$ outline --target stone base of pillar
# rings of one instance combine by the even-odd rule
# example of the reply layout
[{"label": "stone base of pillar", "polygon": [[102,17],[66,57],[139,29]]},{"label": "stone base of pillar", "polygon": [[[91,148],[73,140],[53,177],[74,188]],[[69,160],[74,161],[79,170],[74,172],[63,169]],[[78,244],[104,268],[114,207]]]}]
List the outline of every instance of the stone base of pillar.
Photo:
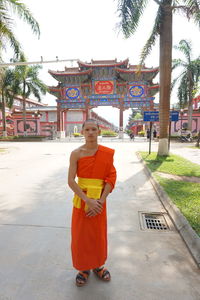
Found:
[{"label": "stone base of pillar", "polygon": [[65,136],[65,131],[57,131],[57,138],[59,139],[63,139],[67,136]]},{"label": "stone base of pillar", "polygon": [[123,131],[119,131],[119,136],[118,134],[119,139],[123,139],[124,138],[124,134]]},{"label": "stone base of pillar", "polygon": [[167,155],[165,156],[169,155],[168,144],[168,139],[166,138],[162,138],[164,139],[159,139],[158,151],[158,155],[164,156]]},{"label": "stone base of pillar", "polygon": [[3,131],[2,135],[3,133],[3,137],[7,137],[7,131]]}]

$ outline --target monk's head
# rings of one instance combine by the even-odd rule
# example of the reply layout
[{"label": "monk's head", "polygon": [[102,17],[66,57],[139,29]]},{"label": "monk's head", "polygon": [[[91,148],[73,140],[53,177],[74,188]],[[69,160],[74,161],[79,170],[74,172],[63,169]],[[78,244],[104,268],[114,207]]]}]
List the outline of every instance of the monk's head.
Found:
[{"label": "monk's head", "polygon": [[100,130],[99,125],[97,121],[98,120],[92,119],[88,119],[83,123],[82,128],[82,133],[86,139],[90,139],[89,140],[93,139],[97,139],[98,135],[100,135]]},{"label": "monk's head", "polygon": [[82,127],[82,131],[87,123],[91,123],[96,124],[96,125],[99,130],[99,125],[97,120],[95,119],[86,119],[83,124]]}]

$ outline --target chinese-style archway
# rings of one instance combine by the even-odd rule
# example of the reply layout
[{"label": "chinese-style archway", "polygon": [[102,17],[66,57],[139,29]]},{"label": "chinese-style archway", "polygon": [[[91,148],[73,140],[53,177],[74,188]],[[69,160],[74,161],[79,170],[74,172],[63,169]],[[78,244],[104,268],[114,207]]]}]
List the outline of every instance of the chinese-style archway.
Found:
[{"label": "chinese-style archway", "polygon": [[102,61],[91,61],[91,63],[85,63],[78,60],[78,67],[67,68],[63,71],[55,71],[49,70],[49,73],[58,81],[58,85],[55,87],[49,87],[50,93],[57,97],[57,131],[64,131],[63,124],[63,111],[70,109],[81,109],[86,110],[86,115],[88,118],[90,109],[99,106],[111,106],[119,108],[120,112],[119,125],[120,131],[123,131],[123,112],[125,109],[138,107],[146,110],[153,107],[154,96],[158,91],[159,87],[158,84],[153,84],[152,81],[157,74],[159,70],[158,68],[148,68],[143,66],[139,73],[136,65],[130,65],[128,59],[120,62],[110,60]]}]

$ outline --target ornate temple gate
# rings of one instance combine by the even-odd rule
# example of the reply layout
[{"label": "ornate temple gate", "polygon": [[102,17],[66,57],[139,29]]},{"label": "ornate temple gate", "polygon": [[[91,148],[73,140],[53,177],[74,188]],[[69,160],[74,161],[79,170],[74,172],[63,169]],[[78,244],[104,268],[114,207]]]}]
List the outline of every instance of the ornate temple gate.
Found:
[{"label": "ornate temple gate", "polygon": [[89,117],[91,109],[100,106],[112,106],[119,109],[119,120],[120,138],[123,134],[123,111],[129,108],[141,108],[145,110],[148,110],[153,108],[154,95],[158,92],[159,87],[158,84],[153,84],[152,80],[157,74],[159,70],[158,68],[146,68],[144,65],[138,74],[136,65],[130,65],[128,59],[120,62],[115,60],[97,61],[91,61],[91,63],[85,63],[78,60],[78,67],[67,68],[63,71],[54,71],[50,70],[49,73],[58,81],[58,85],[55,87],[49,87],[50,93],[57,97],[57,130],[61,136],[64,131],[64,123],[63,112],[67,110],[81,109],[85,111],[85,118]]}]

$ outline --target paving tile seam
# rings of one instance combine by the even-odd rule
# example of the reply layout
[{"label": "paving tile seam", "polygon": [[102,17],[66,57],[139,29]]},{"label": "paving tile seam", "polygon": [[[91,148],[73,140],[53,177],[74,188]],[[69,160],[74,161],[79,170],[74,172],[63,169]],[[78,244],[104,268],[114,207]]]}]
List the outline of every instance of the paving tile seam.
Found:
[{"label": "paving tile seam", "polygon": [[64,229],[69,229],[72,227],[63,226],[59,226],[43,225],[39,225],[23,224],[8,224],[4,223],[6,224],[0,224],[0,226],[6,226],[21,227],[34,227],[45,228],[49,228]]},{"label": "paving tile seam", "polygon": [[112,229],[108,230],[108,234],[110,235],[118,233],[136,233],[141,234],[139,233],[144,234],[151,234],[156,235],[154,234],[162,235],[160,234],[165,235],[173,234],[173,235],[177,233],[177,231],[175,230],[165,231],[167,232],[163,231],[157,231],[159,232],[145,230],[139,229],[141,230],[136,229],[130,230],[114,230],[114,232]]}]

